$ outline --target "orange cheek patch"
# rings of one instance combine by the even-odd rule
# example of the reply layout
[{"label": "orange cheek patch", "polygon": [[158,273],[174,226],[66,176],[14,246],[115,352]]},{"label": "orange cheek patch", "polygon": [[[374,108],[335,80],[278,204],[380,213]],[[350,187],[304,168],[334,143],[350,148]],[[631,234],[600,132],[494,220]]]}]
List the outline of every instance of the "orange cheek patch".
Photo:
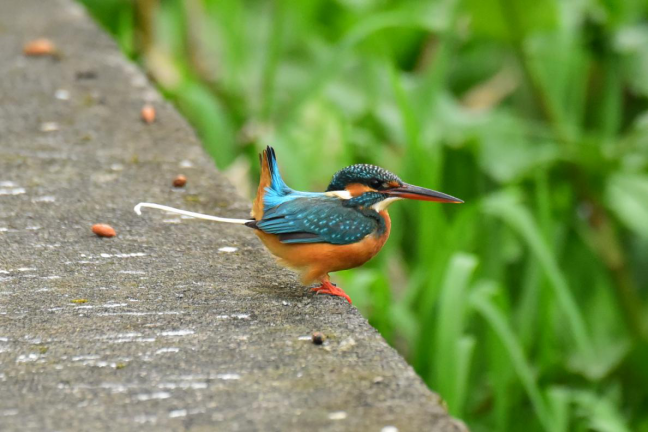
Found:
[{"label": "orange cheek patch", "polygon": [[353,183],[348,185],[347,185],[345,189],[350,193],[352,197],[356,197],[361,195],[368,191],[372,191],[374,190],[365,185],[357,183]]}]

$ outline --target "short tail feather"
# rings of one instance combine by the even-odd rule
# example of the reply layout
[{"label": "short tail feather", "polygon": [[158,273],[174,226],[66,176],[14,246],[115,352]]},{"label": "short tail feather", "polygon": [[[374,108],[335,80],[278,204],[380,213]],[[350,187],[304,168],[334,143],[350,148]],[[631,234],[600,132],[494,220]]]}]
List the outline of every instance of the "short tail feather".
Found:
[{"label": "short tail feather", "polygon": [[274,149],[269,146],[260,154],[261,171],[261,175],[256,197],[254,201],[251,215],[254,219],[259,220],[263,217],[266,201],[266,194],[273,196],[282,196],[288,194],[293,191],[285,183],[282,178],[279,170]]},{"label": "short tail feather", "polygon": [[270,188],[278,193],[283,194],[289,193],[291,190],[286,184],[280,174],[277,162],[275,151],[272,147],[268,146],[266,150],[267,155],[267,162],[271,177],[271,181]]},{"label": "short tail feather", "polygon": [[141,208],[145,207],[149,208],[153,208],[166,211],[172,213],[193,217],[195,218],[213,221],[227,223],[242,225],[245,225],[251,221],[250,219],[245,219],[225,218],[182,210],[167,206],[153,203],[140,203],[135,206],[134,211],[139,215],[141,215]]},{"label": "short tail feather", "polygon": [[255,199],[253,203],[251,214],[252,218],[259,220],[263,217],[264,209],[264,196],[266,192],[266,187],[270,186],[272,181],[271,178],[271,171],[268,162],[268,150],[265,150],[259,155],[261,168],[260,179]]}]

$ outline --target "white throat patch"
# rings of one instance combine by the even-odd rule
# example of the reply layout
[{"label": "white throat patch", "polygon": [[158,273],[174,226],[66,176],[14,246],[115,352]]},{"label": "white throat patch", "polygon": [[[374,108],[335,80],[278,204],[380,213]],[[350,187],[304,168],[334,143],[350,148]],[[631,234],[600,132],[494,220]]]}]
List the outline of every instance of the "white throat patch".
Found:
[{"label": "white throat patch", "polygon": [[383,211],[384,210],[392,203],[399,200],[400,200],[404,199],[400,197],[392,197],[385,199],[371,206],[371,208],[377,212]]}]

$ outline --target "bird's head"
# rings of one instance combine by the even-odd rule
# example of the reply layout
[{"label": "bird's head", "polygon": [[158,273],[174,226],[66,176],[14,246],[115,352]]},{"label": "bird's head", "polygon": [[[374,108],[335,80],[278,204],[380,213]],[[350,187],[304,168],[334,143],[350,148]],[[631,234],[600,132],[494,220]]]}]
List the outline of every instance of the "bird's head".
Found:
[{"label": "bird's head", "polygon": [[377,166],[365,164],[357,164],[345,168],[337,172],[333,177],[327,189],[326,194],[347,200],[350,205],[359,207],[372,208],[377,211],[383,210],[394,201],[402,199],[408,199],[449,203],[462,203],[462,200],[443,193],[421,187],[408,184],[402,181],[399,177],[387,170]]}]

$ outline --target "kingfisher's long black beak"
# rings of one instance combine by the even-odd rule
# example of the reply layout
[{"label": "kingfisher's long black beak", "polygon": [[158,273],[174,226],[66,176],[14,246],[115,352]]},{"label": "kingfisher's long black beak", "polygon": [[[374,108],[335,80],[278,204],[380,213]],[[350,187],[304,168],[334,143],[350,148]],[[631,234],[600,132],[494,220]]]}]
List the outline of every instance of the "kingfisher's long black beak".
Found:
[{"label": "kingfisher's long black beak", "polygon": [[463,203],[462,200],[446,194],[444,193],[421,187],[408,184],[406,183],[399,187],[388,189],[383,192],[391,196],[396,197],[417,200],[430,201],[446,203]]}]

